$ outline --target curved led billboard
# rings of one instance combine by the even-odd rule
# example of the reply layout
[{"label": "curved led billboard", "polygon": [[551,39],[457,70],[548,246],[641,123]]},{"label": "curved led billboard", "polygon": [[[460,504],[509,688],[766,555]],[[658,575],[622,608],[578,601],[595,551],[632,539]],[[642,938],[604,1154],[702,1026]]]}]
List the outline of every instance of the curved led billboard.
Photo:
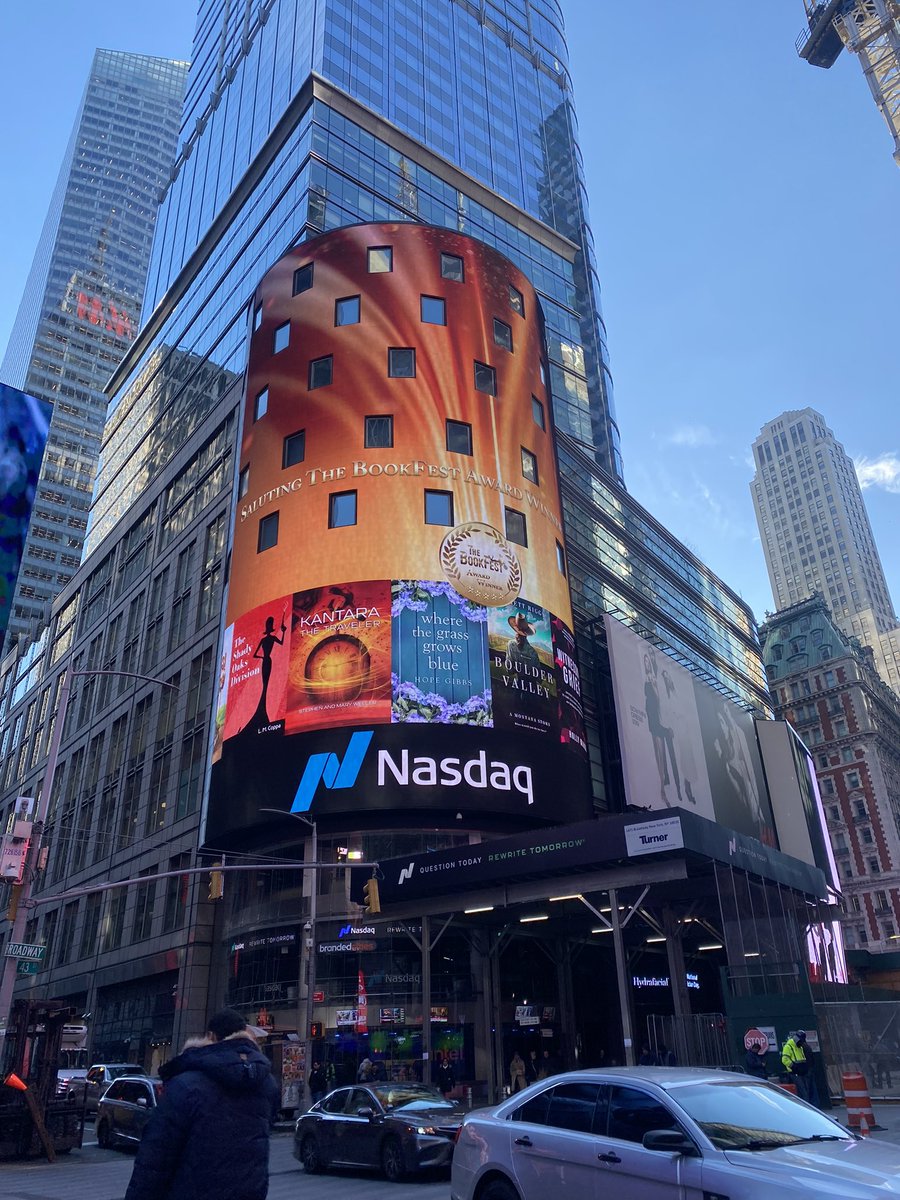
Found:
[{"label": "curved led billboard", "polygon": [[216,846],[259,820],[261,808],[384,821],[391,812],[407,825],[413,812],[527,824],[577,819],[590,813],[583,716],[572,626],[540,308],[526,277],[498,252],[462,234],[410,223],[345,227],[296,247],[266,274],[254,299],[206,838]]}]

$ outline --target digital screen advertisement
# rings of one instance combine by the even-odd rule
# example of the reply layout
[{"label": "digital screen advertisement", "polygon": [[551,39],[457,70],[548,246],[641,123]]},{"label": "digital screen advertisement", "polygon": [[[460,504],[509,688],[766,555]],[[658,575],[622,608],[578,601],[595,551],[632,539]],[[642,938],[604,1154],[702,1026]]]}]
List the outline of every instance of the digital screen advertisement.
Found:
[{"label": "digital screen advertisement", "polygon": [[297,247],[271,269],[255,294],[249,358],[205,842],[219,847],[263,819],[259,810],[410,817],[446,809],[450,818],[492,815],[523,827],[586,817],[590,811],[586,739],[569,595],[539,300],[524,275],[496,251],[464,235],[410,223],[345,227]]},{"label": "digital screen advertisement", "polygon": [[647,810],[685,809],[776,848],[778,844],[753,718],[610,615],[605,618],[615,697],[617,723],[628,804]]}]

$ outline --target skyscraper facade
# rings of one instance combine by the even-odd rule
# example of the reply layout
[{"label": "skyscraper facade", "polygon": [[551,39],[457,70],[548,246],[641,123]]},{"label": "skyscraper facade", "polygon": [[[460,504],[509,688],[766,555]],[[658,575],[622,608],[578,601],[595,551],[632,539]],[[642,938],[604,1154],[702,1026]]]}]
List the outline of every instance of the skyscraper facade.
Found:
[{"label": "skyscraper facade", "polygon": [[818,592],[825,597],[840,630],[872,647],[881,677],[896,690],[900,687],[900,661],[895,657],[898,624],[853,463],[818,412],[808,409],[787,411],[764,426],[752,447],[757,471],[750,487],[776,608],[781,611]]},{"label": "skyscraper facade", "polygon": [[33,633],[49,611],[49,604],[75,572],[80,561],[106,409],[105,384],[138,330],[160,190],[169,178],[176,151],[178,124],[187,76],[186,63],[115,51],[97,50],[0,371],[3,380],[54,405],[50,433],[9,624],[10,634]]},{"label": "skyscraper facade", "polygon": [[[388,294],[410,268],[401,246],[430,239],[448,261],[429,260],[426,289],[409,284],[397,308],[408,316],[379,350],[386,386],[370,370],[350,376],[366,454],[388,455],[387,439],[419,426],[384,408],[393,395],[418,394],[411,371],[438,360],[425,350],[446,336],[460,371],[427,376],[449,404],[474,387],[440,424],[437,454],[484,452],[493,370],[501,382],[535,317],[532,286],[542,307],[546,349],[526,391],[510,389],[526,431],[494,473],[515,471],[517,489],[552,478],[548,445],[555,424],[563,537],[549,539],[548,582],[570,593],[576,646],[566,642],[558,664],[579,661],[592,788],[585,779],[584,811],[622,807],[603,614],[613,614],[744,708],[766,714],[769,702],[753,617],[746,606],[623,490],[559,4],[554,0],[506,0],[504,5],[445,0],[267,0],[239,5],[213,0],[200,10],[177,159],[157,223],[141,332],[114,375],[83,564],[55,602],[48,626],[27,650],[0,663],[0,801],[41,793],[63,671],[74,679],[50,794],[49,849],[25,939],[47,946],[40,985],[92,1014],[93,1053],[154,1065],[222,999],[276,1020],[279,1031],[302,1029],[310,968],[323,976],[331,1036],[369,989],[370,1013],[426,1012],[416,925],[389,929],[390,959],[373,968],[374,944],[346,942],[350,884],[343,871],[302,871],[313,850],[306,828],[277,808],[244,840],[217,910],[194,872],[220,845],[198,851],[215,715],[232,731],[221,691],[229,670],[221,625],[230,531],[239,512],[273,490],[256,468],[291,470],[276,486],[309,492],[311,461],[310,390],[335,453],[356,453],[348,407],[330,404],[324,349],[312,374],[297,370],[311,326],[298,323],[285,355],[283,321],[255,289],[279,262],[295,262],[275,305],[296,308],[330,294],[317,323],[348,346],[332,363],[339,388],[347,387],[356,336],[388,338],[385,312],[370,297]],[[402,805],[351,807],[317,826],[316,861],[329,864],[467,846],[510,827],[432,787],[430,820],[406,820]],[[508,1061],[499,1031],[493,1049],[489,1000],[475,1002],[470,944],[454,929],[442,943],[437,1024],[457,998],[470,1006],[480,1031],[472,1059],[472,1022],[466,1024],[467,1055],[481,1080]],[[324,573],[290,609],[331,622],[342,608],[327,550],[348,526],[346,493],[320,526],[277,527],[307,571],[319,555]],[[317,255],[333,229],[375,225],[397,231],[397,275],[382,243],[360,285],[328,293]],[[283,378],[253,390],[247,436],[238,438],[249,346],[263,371],[291,359],[301,418],[294,428]],[[483,255],[510,263],[502,307],[487,307],[467,251],[449,244],[471,234]],[[410,621],[438,603],[419,580],[383,578]],[[330,801],[354,800],[333,773],[347,742],[313,755]],[[290,615],[282,599],[253,657],[276,661]],[[270,521],[244,551],[261,582],[278,543]],[[537,603],[493,630],[495,654],[544,607]],[[534,544],[518,510],[505,527],[526,560]],[[435,484],[425,504],[446,515],[458,501]],[[454,326],[424,317],[442,310],[450,321],[464,293],[476,296]],[[387,499],[381,518],[397,540],[404,536]],[[403,519],[437,526],[417,504],[402,510]],[[518,972],[529,955],[518,941],[505,966]],[[122,882],[121,889],[78,895],[98,880]],[[289,1044],[281,1072],[286,1097],[292,1088]],[[402,757],[404,729],[383,720]],[[287,437],[276,446],[268,399]],[[499,430],[510,415],[503,395],[495,404]],[[493,960],[490,985],[499,1002],[500,961]],[[353,291],[368,331],[355,330]],[[485,750],[474,722],[472,762]],[[591,1020],[605,1012],[590,986]],[[298,921],[308,919],[321,936],[305,938]],[[540,951],[534,977],[549,977]],[[332,588],[319,614],[318,587]],[[272,665],[272,702],[282,682]],[[481,973],[490,948],[476,949]]]}]

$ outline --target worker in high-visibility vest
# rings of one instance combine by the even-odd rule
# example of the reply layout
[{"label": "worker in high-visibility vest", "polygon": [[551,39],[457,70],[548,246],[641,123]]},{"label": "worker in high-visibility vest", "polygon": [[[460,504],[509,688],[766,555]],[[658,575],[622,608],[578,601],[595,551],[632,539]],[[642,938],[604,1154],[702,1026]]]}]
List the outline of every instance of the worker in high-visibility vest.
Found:
[{"label": "worker in high-visibility vest", "polygon": [[796,1032],[791,1032],[783,1046],[781,1056],[784,1071],[792,1082],[796,1084],[799,1096],[803,1099],[809,1101],[811,1096],[809,1071],[810,1064],[806,1051],[806,1035],[804,1030]]}]

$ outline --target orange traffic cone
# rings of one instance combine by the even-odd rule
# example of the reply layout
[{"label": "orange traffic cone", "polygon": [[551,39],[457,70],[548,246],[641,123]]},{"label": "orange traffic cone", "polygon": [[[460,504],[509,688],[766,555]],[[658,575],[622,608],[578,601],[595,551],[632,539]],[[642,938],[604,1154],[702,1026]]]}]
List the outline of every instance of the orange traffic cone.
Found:
[{"label": "orange traffic cone", "polygon": [[865,1138],[869,1136],[869,1130],[868,1121],[865,1115],[863,1113],[860,1117],[859,1137]]},{"label": "orange traffic cone", "polygon": [[15,1073],[10,1073],[3,1081],[4,1085],[20,1091],[28,1091],[27,1086]]}]

